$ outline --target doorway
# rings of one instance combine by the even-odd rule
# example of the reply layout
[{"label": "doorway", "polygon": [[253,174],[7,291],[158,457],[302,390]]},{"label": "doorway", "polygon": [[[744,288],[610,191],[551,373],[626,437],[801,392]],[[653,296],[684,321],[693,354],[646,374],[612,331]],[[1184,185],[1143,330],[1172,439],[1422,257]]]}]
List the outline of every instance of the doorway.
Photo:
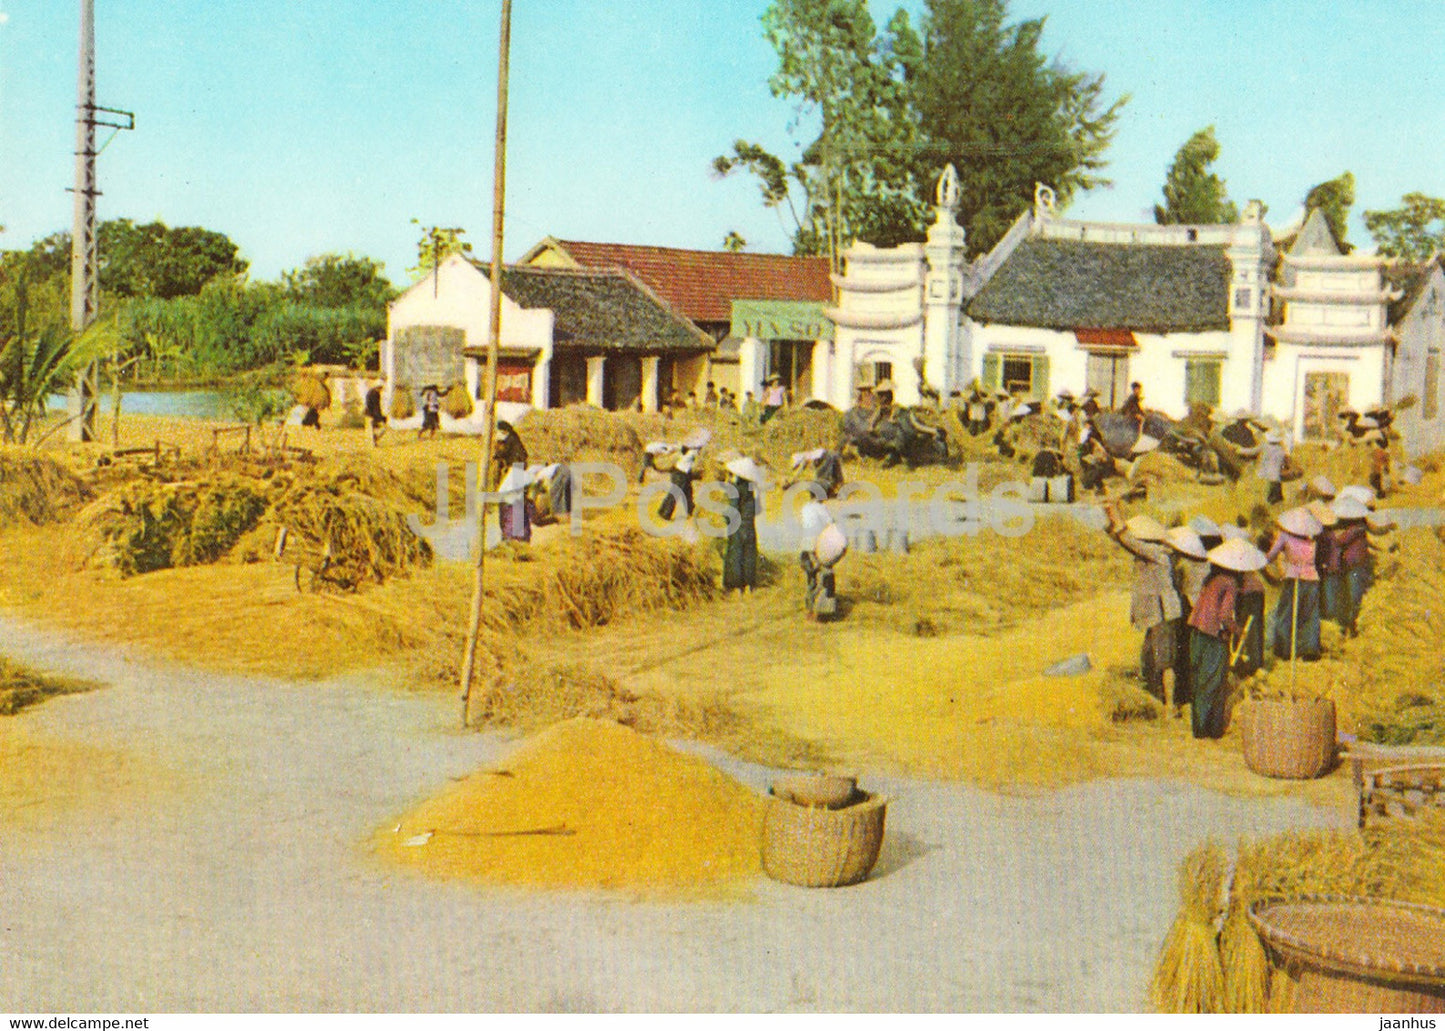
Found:
[{"label": "doorway", "polygon": [[1319,441],[1332,439],[1339,424],[1337,419],[1338,413],[1348,404],[1349,388],[1349,374],[1344,372],[1309,372],[1304,375],[1301,438],[1312,441]]},{"label": "doorway", "polygon": [[1086,371],[1086,388],[1098,391],[1100,406],[1110,409],[1117,409],[1123,404],[1129,393],[1129,355],[1092,351],[1087,354]]}]

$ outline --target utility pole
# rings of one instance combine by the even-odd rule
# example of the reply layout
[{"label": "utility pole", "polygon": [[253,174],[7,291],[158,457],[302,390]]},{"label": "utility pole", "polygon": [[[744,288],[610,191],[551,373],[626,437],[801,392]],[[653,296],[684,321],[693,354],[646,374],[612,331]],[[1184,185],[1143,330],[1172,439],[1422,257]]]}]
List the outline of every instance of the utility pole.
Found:
[{"label": "utility pole", "polygon": [[[95,131],[98,125],[117,129],[134,129],[134,116],[129,112],[97,107],[95,101],[94,0],[80,0],[80,26],[75,175],[71,267],[71,327],[78,336],[97,319],[99,305],[96,201],[97,196]],[[80,371],[70,394],[68,407],[70,440],[89,441],[95,439],[95,419],[98,389],[98,362],[92,360]],[[125,124],[97,119],[97,111],[126,118]]]},{"label": "utility pole", "polygon": [[501,24],[499,46],[498,85],[494,163],[493,231],[490,282],[490,313],[486,391],[487,429],[483,439],[483,459],[481,473],[484,488],[478,509],[479,531],[477,541],[477,557],[468,629],[460,676],[463,728],[469,724],[471,692],[484,595],[487,496],[491,485],[486,481],[490,476],[496,420],[497,379],[501,322],[504,211],[505,207],[505,156],[506,148],[511,0],[502,0]]}]

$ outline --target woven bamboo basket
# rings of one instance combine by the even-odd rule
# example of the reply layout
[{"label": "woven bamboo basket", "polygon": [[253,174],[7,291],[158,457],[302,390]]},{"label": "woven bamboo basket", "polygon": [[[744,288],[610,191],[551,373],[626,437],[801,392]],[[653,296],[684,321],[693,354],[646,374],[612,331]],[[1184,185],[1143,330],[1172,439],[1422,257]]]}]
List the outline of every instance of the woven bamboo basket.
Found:
[{"label": "woven bamboo basket", "polygon": [[1249,769],[1263,776],[1282,779],[1313,779],[1329,771],[1333,765],[1336,753],[1336,710],[1333,700],[1253,699],[1244,707],[1241,724],[1244,758]]},{"label": "woven bamboo basket", "polygon": [[1316,896],[1307,898],[1257,901],[1248,912],[1250,921],[1293,983],[1292,1010],[1299,1013],[1445,1013],[1445,910],[1427,906],[1367,898]]},{"label": "woven bamboo basket", "polygon": [[842,809],[801,806],[779,798],[770,799],[764,826],[762,849],[762,863],[767,874],[775,880],[807,887],[835,887],[853,884],[866,879],[878,858],[884,834],[887,797],[861,793],[862,801]]}]

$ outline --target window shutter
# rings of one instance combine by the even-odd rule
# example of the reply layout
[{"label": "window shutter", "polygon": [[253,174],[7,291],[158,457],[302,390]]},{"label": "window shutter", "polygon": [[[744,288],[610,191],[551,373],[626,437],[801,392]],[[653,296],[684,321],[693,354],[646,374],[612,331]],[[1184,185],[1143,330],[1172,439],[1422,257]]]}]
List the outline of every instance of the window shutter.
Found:
[{"label": "window shutter", "polygon": [[1187,360],[1185,364],[1185,404],[1201,404],[1218,407],[1221,391],[1221,362],[1214,360]]},{"label": "window shutter", "polygon": [[1045,355],[1037,355],[1032,358],[1032,398],[1042,401],[1047,399],[1050,395],[1050,379],[1049,358]]},{"label": "window shutter", "polygon": [[986,389],[996,392],[1000,389],[1001,369],[1001,356],[993,353],[986,353],[983,357],[982,374],[981,378],[982,384]]}]

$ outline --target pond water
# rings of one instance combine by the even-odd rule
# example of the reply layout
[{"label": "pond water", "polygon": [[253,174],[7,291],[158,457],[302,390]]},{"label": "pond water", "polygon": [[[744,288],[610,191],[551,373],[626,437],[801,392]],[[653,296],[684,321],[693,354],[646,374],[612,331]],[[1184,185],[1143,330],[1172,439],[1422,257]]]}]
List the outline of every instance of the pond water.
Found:
[{"label": "pond water", "polygon": [[[123,390],[121,407],[123,414],[192,418],[231,418],[233,414],[222,391],[206,389],[187,390]],[[100,412],[109,413],[112,406],[112,396],[108,390],[102,390],[99,398]],[[66,395],[56,394],[49,397],[48,408],[65,410]]]}]

